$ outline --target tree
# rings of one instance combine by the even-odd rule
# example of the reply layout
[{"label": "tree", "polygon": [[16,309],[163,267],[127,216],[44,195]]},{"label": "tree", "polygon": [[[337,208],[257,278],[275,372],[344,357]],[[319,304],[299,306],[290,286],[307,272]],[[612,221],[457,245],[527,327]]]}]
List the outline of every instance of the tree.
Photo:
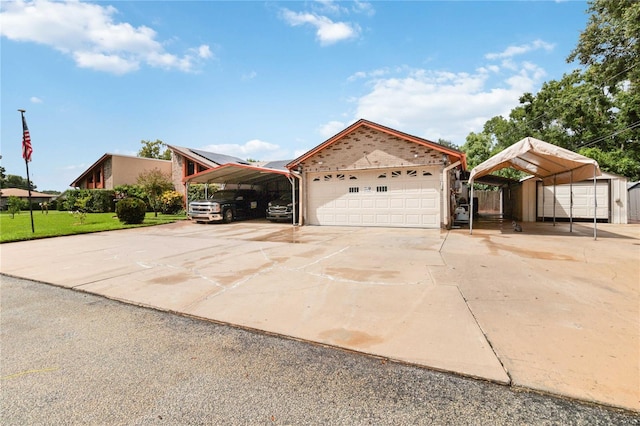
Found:
[{"label": "tree", "polygon": [[18,214],[21,210],[21,209],[25,207],[25,202],[20,198],[16,196],[9,196],[7,203],[8,209],[8,211],[11,215],[12,220],[17,212]]},{"label": "tree", "polygon": [[157,217],[157,213],[161,208],[162,201],[161,197],[163,192],[165,191],[174,189],[173,185],[171,181],[171,175],[164,173],[159,169],[155,168],[141,173],[140,174],[137,179],[137,183],[142,187],[149,204],[154,212],[154,216]]},{"label": "tree", "polygon": [[[589,82],[599,88],[604,94],[612,99],[612,111],[614,116],[606,132],[602,132],[593,143],[588,143],[582,148],[581,153],[588,148],[595,148],[589,152],[603,154],[612,153],[609,158],[619,157],[617,163],[621,162],[622,166],[618,167],[614,164],[610,164],[614,172],[622,174],[622,170],[635,170],[624,175],[635,181],[640,178],[640,2],[633,0],[592,0],[589,4],[590,18],[586,28],[581,34],[578,44],[568,57],[567,62],[577,61],[587,67],[586,77]],[[599,140],[607,141],[606,147]]]},{"label": "tree", "polygon": [[592,13],[587,26],[580,36],[578,44],[566,60],[569,62],[578,61],[583,65],[588,66],[594,74],[598,76],[602,85],[612,93],[622,89],[620,83],[628,81],[638,90],[640,71],[638,64],[640,60],[640,3],[636,0],[591,0],[587,11]]},{"label": "tree", "polygon": [[[6,177],[2,183],[2,188],[16,188],[28,190],[29,189],[29,185],[26,178],[22,178],[21,176],[15,175],[6,175]],[[35,186],[31,180],[31,190],[36,190],[36,184]]]},{"label": "tree", "polygon": [[454,149],[459,150],[459,147],[451,141],[440,138],[437,142],[440,145],[450,148]]},{"label": "tree", "polygon": [[171,151],[167,148],[165,143],[158,139],[152,142],[153,141],[143,140],[141,141],[142,147],[138,153],[139,158],[140,157],[169,160],[171,159]]},{"label": "tree", "polygon": [[460,149],[467,154],[467,167],[471,169],[491,157],[492,145],[491,137],[485,133],[475,133],[471,132],[466,138],[466,141]]}]

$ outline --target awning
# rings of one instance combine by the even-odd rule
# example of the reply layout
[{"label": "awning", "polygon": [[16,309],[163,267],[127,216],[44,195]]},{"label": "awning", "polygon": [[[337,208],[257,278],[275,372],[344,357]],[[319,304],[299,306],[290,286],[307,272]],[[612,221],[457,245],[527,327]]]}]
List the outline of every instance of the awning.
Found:
[{"label": "awning", "polygon": [[[596,177],[602,175],[597,161],[563,148],[528,136],[473,168],[470,173],[469,182],[472,191],[471,202],[473,204],[473,181],[492,172],[505,168],[514,168],[542,179],[543,185],[556,185],[577,182],[593,178],[595,189]],[[473,205],[471,205],[470,214],[470,233],[472,233],[473,223]],[[596,237],[596,218],[594,209],[594,240]],[[573,205],[573,197],[571,197],[571,208]]]},{"label": "awning", "polygon": [[527,137],[483,162],[471,170],[469,180],[470,184],[475,179],[501,169],[510,167],[535,176],[542,179],[544,185],[555,184],[563,184],[571,182],[576,182],[592,178],[596,176],[602,175],[597,161],[560,147],[531,137]]}]

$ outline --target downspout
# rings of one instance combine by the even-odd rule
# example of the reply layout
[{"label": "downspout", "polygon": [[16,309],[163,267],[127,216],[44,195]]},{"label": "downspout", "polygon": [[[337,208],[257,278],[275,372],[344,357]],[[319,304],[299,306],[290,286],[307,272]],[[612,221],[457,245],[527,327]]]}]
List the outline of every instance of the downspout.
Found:
[{"label": "downspout", "polygon": [[446,208],[445,215],[444,220],[445,218],[444,224],[446,229],[449,229],[449,224],[451,216],[451,201],[449,185],[449,179],[448,172],[452,169],[456,167],[461,164],[460,160],[453,163],[443,169],[444,189],[446,200]]}]

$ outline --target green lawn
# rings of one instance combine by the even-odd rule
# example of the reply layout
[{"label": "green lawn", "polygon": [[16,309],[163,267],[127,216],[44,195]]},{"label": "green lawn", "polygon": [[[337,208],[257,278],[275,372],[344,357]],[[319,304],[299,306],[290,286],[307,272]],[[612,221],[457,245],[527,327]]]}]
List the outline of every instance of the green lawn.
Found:
[{"label": "green lawn", "polygon": [[137,225],[126,225],[120,222],[114,213],[87,213],[82,223],[80,217],[69,212],[51,211],[47,214],[37,211],[32,212],[35,232],[32,234],[30,215],[29,211],[22,211],[13,218],[5,210],[0,215],[0,243],[69,235],[147,226],[169,223],[186,219],[185,214],[175,215],[164,215],[159,213],[155,218],[153,213],[147,213],[143,224]]}]

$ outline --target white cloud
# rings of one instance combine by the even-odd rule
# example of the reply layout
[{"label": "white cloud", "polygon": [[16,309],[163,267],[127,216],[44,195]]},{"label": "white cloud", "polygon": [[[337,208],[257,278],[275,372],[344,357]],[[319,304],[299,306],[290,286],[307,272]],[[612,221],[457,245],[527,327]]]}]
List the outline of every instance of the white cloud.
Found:
[{"label": "white cloud", "polygon": [[243,81],[252,80],[257,77],[257,75],[256,71],[251,71],[251,72],[244,74],[243,74],[241,78]]},{"label": "white cloud", "polygon": [[92,69],[117,74],[125,74],[139,69],[142,64],[169,69],[176,69],[187,72],[195,72],[201,61],[213,57],[210,47],[205,45],[189,49],[181,56],[166,52],[162,44],[156,40],[157,34],[153,29],[145,26],[134,27],[128,23],[120,23],[113,21],[118,9],[113,7],[70,0],[63,2],[54,2],[46,0],[28,2],[20,1],[3,3],[3,10],[0,14],[0,34],[12,40],[41,43],[71,56],[79,67]]},{"label": "white cloud", "polygon": [[538,39],[528,44],[510,46],[506,48],[503,52],[497,53],[489,53],[485,55],[485,58],[491,60],[496,59],[511,58],[515,56],[521,55],[529,52],[537,50],[542,49],[546,51],[550,51],[555,48],[555,44],[548,43]]},{"label": "white cloud", "polygon": [[[361,71],[349,77],[348,81],[363,80],[368,92],[354,100],[353,120],[364,118],[432,140],[445,139],[461,145],[469,133],[481,131],[485,122],[495,116],[502,115],[506,117],[517,104],[520,97],[524,92],[535,92],[545,77],[545,70],[535,64],[525,61],[519,63],[509,60],[510,68],[489,64],[470,72],[456,72],[400,67]],[[317,130],[324,137],[329,137],[344,129],[349,124],[331,120]]]},{"label": "white cloud", "polygon": [[348,126],[346,123],[339,121],[331,121],[319,127],[318,132],[326,139],[327,139],[333,136],[339,132],[343,130]]},{"label": "white cloud", "polygon": [[243,144],[213,144],[200,148],[203,150],[238,157],[242,159],[252,158],[261,161],[287,159],[289,156],[284,149],[277,145],[257,139],[253,139]]},{"label": "white cloud", "polygon": [[352,39],[358,37],[360,33],[360,28],[357,24],[342,22],[335,22],[327,17],[311,13],[299,13],[286,9],[282,9],[282,18],[291,26],[300,26],[306,24],[313,26],[316,30],[316,37],[321,45],[329,45],[334,44],[340,41]]},{"label": "white cloud", "polygon": [[43,102],[43,100],[41,98],[33,96],[33,97],[30,98],[30,102],[36,104],[44,103]]}]

